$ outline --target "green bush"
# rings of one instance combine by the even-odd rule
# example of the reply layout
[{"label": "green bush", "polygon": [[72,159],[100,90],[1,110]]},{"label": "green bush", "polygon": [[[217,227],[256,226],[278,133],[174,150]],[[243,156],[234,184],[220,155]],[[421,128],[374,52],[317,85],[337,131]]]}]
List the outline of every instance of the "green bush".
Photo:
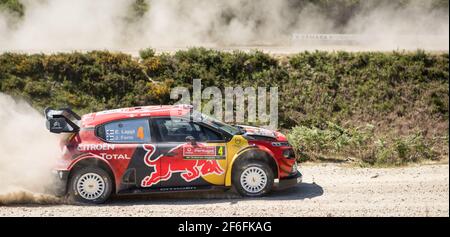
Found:
[{"label": "green bush", "polygon": [[23,17],[25,10],[25,8],[23,4],[18,0],[0,0],[0,11],[5,10],[12,14],[17,16],[19,17]]},{"label": "green bush", "polygon": [[155,56],[155,50],[151,49],[152,48],[149,48],[141,50],[140,49],[139,54],[141,59],[146,60],[151,58]]},{"label": "green bush", "polygon": [[[11,53],[0,54],[0,91],[25,98],[37,108],[42,109],[47,106],[60,107],[70,106],[79,113],[84,113],[121,107],[175,103],[169,97],[171,88],[178,86],[192,87],[192,79],[202,79],[202,86],[216,86],[222,89],[228,86],[277,86],[279,93],[279,129],[292,133],[290,137],[298,149],[313,159],[329,156],[355,157],[367,163],[401,163],[405,160],[416,161],[419,153],[425,159],[448,156],[448,139],[432,140],[437,137],[448,137],[449,95],[449,53],[403,52],[360,52],[356,53],[342,52],[304,52],[281,58],[276,58],[258,51],[247,52],[225,52],[200,48],[194,48],[171,54],[155,54],[152,49],[142,49],[140,58],[134,58],[126,54],[101,51],[30,55]],[[414,135],[421,130],[420,138],[406,139]],[[372,131],[366,124],[373,124]],[[375,143],[379,140],[387,143]]]},{"label": "green bush", "polygon": [[296,153],[299,161],[312,160],[360,160],[363,164],[378,165],[401,165],[412,162],[418,162],[424,160],[439,160],[439,153],[433,150],[433,145],[428,141],[419,133],[404,137],[390,137],[387,139],[375,139],[374,134],[374,126],[368,125],[363,128],[345,129],[335,124],[330,123],[327,128],[322,129],[316,128],[309,128],[302,126],[294,127],[289,134],[288,138]]},{"label": "green bush", "polygon": [[385,165],[402,165],[411,162],[417,162],[423,160],[435,160],[439,159],[439,153],[433,150],[433,145],[428,141],[419,133],[416,134],[399,138],[395,138],[389,142],[380,139],[375,142],[375,159],[368,160],[364,157],[362,161],[370,164]]},{"label": "green bush", "polygon": [[332,123],[328,123],[325,128],[320,128],[314,127],[310,128],[303,126],[293,127],[288,136],[289,141],[294,148],[300,160],[304,160],[311,159],[309,160],[332,158],[339,158],[343,156],[355,156],[359,158],[369,144],[373,136],[374,127],[372,125],[368,125],[352,129],[345,129],[342,127]]}]

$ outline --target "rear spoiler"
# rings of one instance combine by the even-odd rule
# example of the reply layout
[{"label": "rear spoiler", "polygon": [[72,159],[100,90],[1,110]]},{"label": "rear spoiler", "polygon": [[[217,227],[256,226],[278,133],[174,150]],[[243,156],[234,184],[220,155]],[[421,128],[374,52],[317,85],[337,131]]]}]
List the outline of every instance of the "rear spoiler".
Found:
[{"label": "rear spoiler", "polygon": [[53,133],[74,133],[78,132],[80,128],[79,126],[79,122],[82,118],[74,112],[69,108],[63,108],[56,110],[49,107],[44,110],[46,121],[46,126],[49,131]]}]

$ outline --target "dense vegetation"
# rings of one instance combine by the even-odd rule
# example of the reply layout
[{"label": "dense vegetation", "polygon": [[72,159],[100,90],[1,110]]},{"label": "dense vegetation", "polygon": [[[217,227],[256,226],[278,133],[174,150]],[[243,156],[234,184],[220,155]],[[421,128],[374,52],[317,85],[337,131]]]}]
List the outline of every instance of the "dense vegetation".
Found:
[{"label": "dense vegetation", "polygon": [[424,159],[438,159],[448,155],[449,83],[449,53],[401,52],[384,53],[378,52],[349,53],[345,52],[305,52],[286,57],[275,57],[256,51],[249,53],[239,52],[223,52],[201,48],[194,48],[186,51],[157,55],[150,49],[141,51],[141,58],[134,58],[127,54],[96,51],[85,53],[62,53],[50,55],[37,54],[31,55],[10,53],[0,54],[0,91],[28,99],[36,108],[69,106],[81,113],[128,106],[174,103],[169,97],[171,88],[180,85],[191,87],[193,78],[201,78],[203,86],[216,85],[222,89],[226,86],[278,86],[280,95],[279,110],[279,127],[289,134],[289,139],[303,159],[330,159],[343,158],[359,160],[366,164],[397,164]]}]

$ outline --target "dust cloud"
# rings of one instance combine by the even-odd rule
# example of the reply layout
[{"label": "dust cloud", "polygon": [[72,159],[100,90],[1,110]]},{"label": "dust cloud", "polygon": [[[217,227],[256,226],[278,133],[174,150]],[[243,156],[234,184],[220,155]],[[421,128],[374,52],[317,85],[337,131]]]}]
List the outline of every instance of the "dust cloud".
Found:
[{"label": "dust cloud", "polygon": [[51,170],[55,165],[60,152],[58,144],[58,137],[50,133],[46,130],[43,115],[34,109],[25,101],[18,99],[13,99],[11,96],[0,93],[0,205],[31,203],[39,204],[58,203],[59,199],[51,195],[53,179],[52,180]]},{"label": "dust cloud", "polygon": [[292,40],[294,34],[347,34],[358,35],[357,44],[351,43],[355,49],[383,50],[410,49],[449,50],[449,13],[447,9],[433,7],[433,1],[411,0],[409,4],[400,6],[391,3],[375,4],[379,1],[364,1],[362,6],[343,22],[339,22],[339,16],[332,16],[333,10],[325,12],[307,1],[283,0],[226,0],[148,0],[149,8],[139,19],[130,22],[127,17],[134,0],[99,0],[95,1],[85,0],[42,0],[38,1],[21,0],[25,7],[25,14],[22,20],[14,24],[8,24],[10,18],[5,11],[0,12],[0,51],[61,51],[103,49],[129,51],[150,47],[158,49],[182,48],[194,46],[200,46],[217,48],[254,46],[261,47],[288,47],[292,49],[335,49],[340,47],[340,42],[322,42],[310,44],[300,40]]}]

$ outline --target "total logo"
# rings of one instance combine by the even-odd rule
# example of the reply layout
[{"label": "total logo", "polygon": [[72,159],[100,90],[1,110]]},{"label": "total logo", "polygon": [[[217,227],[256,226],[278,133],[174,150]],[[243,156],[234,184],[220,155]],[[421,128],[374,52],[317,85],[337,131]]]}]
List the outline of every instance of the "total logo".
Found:
[{"label": "total logo", "polygon": [[100,153],[99,155],[103,158],[107,160],[130,160],[131,158],[126,154],[114,154]]},{"label": "total logo", "polygon": [[[165,181],[171,178],[173,173],[180,173],[182,178],[187,182],[190,182],[197,179],[202,176],[205,176],[211,174],[215,174],[220,175],[224,174],[224,169],[220,165],[217,160],[195,160],[183,159],[183,156],[178,156],[168,160],[169,163],[165,163],[165,165],[161,167],[161,162],[158,160],[163,156],[161,155],[156,158],[152,160],[152,156],[155,152],[155,147],[152,145],[144,145],[144,149],[146,152],[144,159],[145,164],[150,167],[153,167],[155,171],[148,176],[147,176],[142,180],[141,185],[143,187],[150,187],[160,182],[161,181]],[[169,151],[169,153],[180,148],[183,145],[179,145]]]}]

